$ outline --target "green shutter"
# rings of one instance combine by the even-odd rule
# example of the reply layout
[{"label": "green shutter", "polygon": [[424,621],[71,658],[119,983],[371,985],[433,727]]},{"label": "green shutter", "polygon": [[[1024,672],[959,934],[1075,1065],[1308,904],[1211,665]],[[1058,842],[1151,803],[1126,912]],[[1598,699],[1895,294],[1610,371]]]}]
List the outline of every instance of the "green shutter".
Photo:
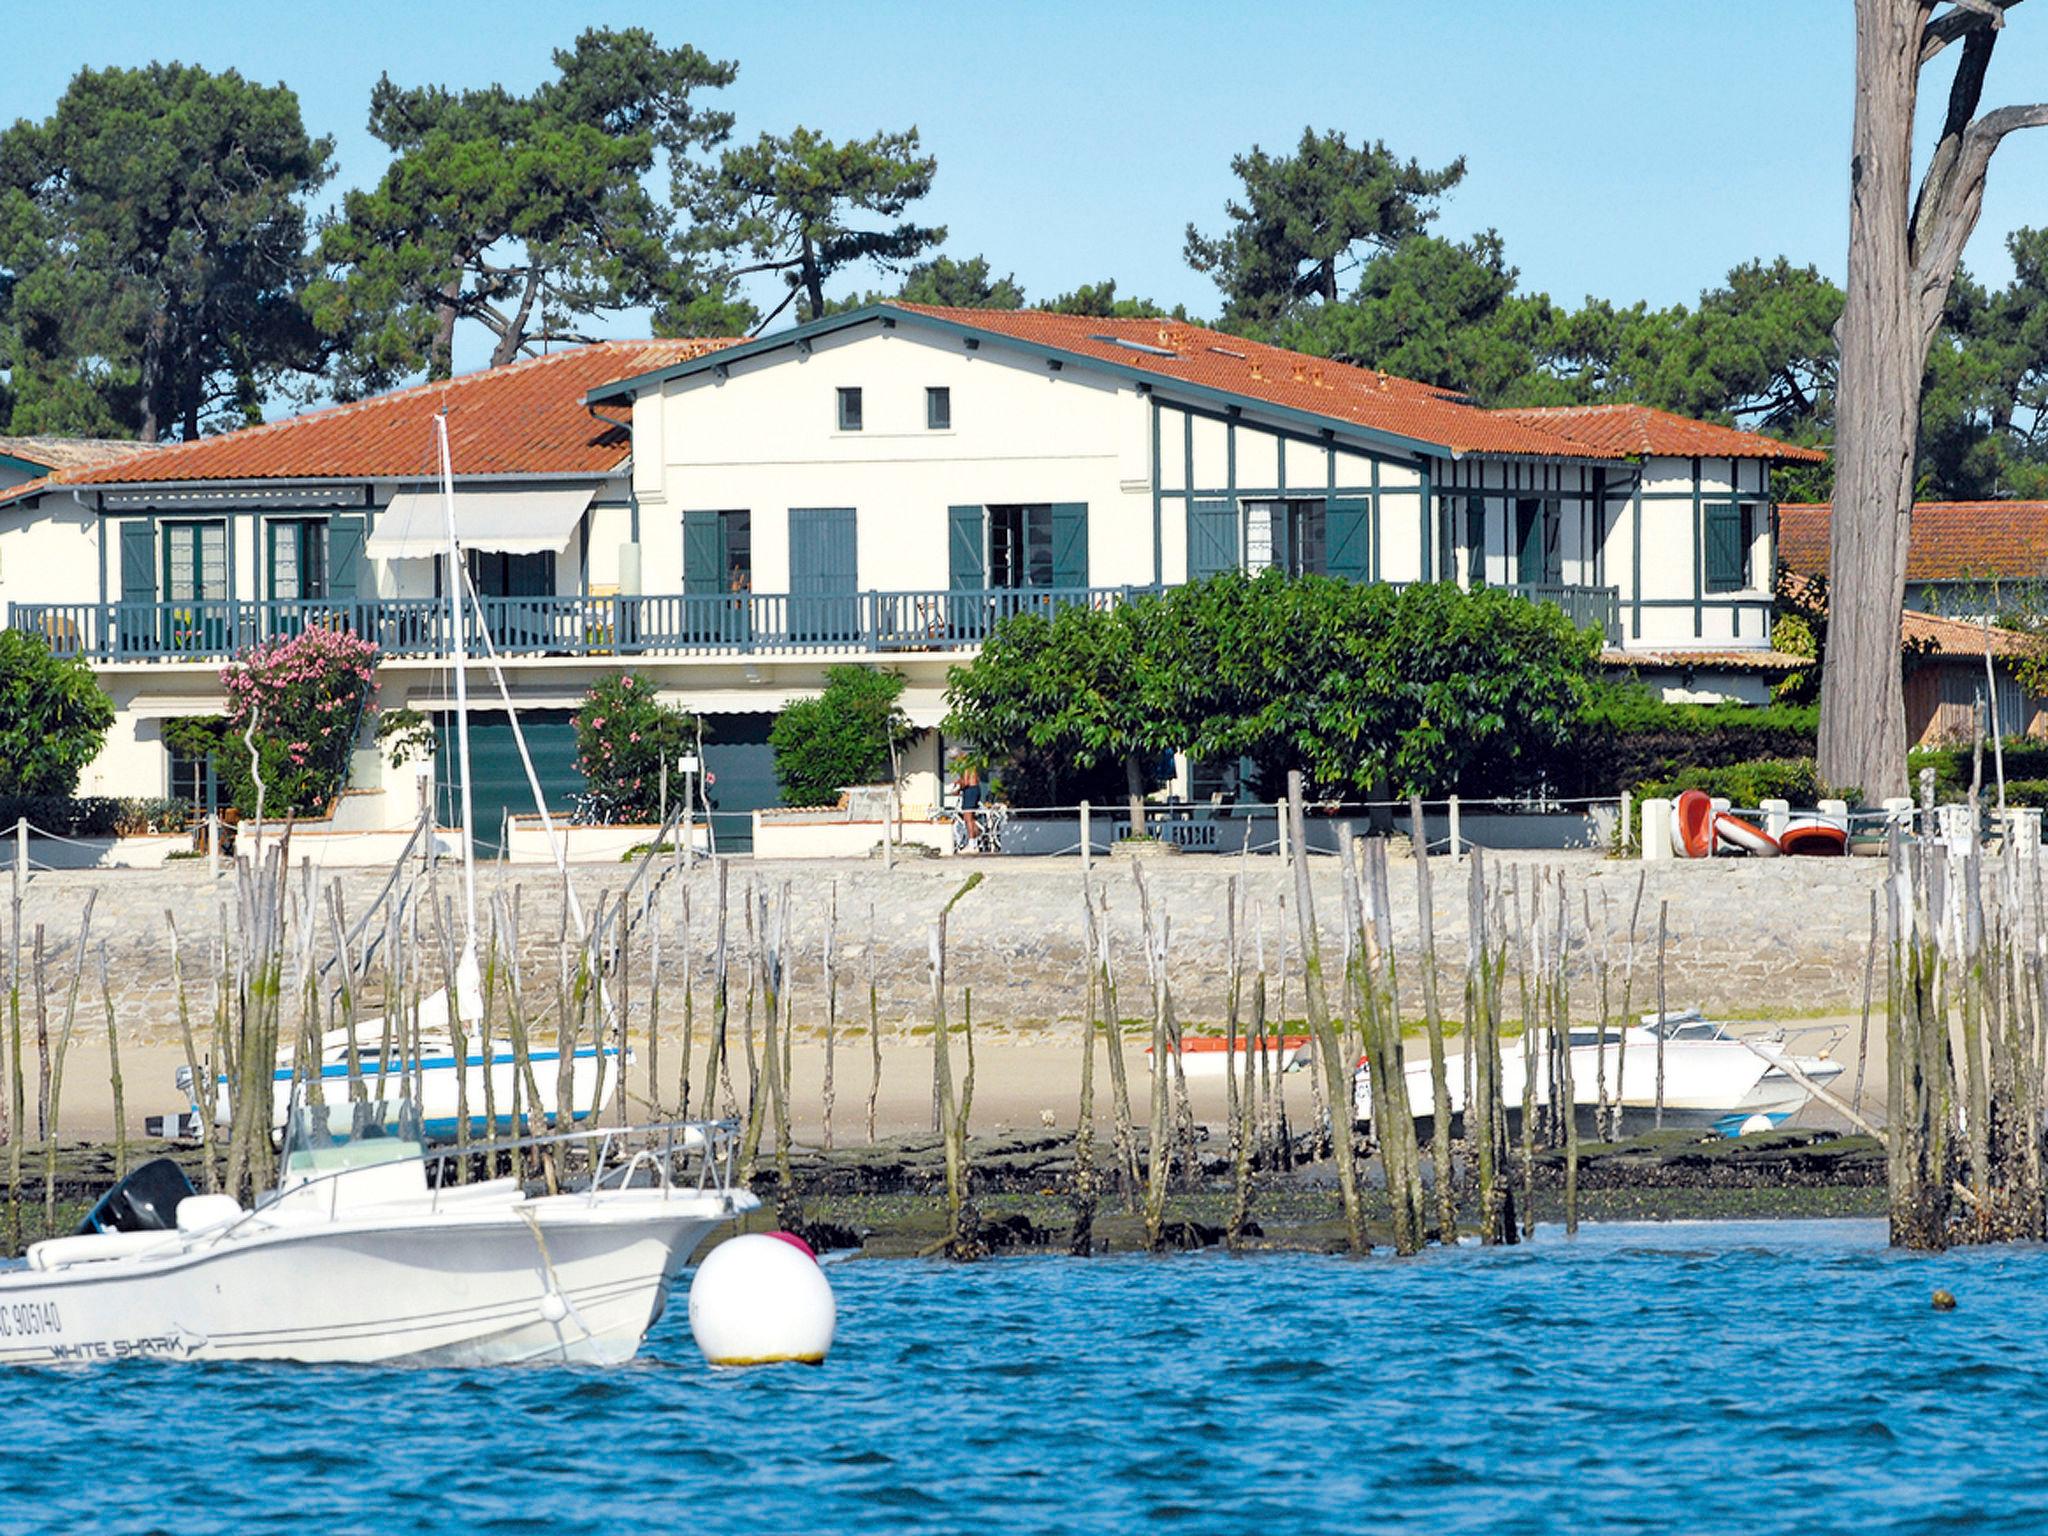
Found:
[{"label": "green shutter", "polygon": [[122,525],[120,545],[121,555],[120,600],[125,603],[153,603],[156,599],[154,530],[148,522],[129,522]]},{"label": "green shutter", "polygon": [[1234,502],[1227,500],[1193,500],[1188,507],[1188,580],[1197,581],[1238,568],[1238,511]]},{"label": "green shutter", "polygon": [[716,511],[694,512],[683,513],[684,593],[691,595],[714,595],[723,590],[725,561],[720,517]]},{"label": "green shutter", "polygon": [[1484,497],[1474,495],[1465,500],[1465,539],[1467,554],[1467,585],[1474,587],[1485,585],[1486,504]]},{"label": "green shutter", "polygon": [[955,591],[980,591],[986,588],[986,570],[984,550],[985,507],[979,505],[950,507],[948,513],[948,536],[950,588]]},{"label": "green shutter", "polygon": [[1370,578],[1369,501],[1365,499],[1330,499],[1325,505],[1325,571],[1330,576],[1362,581]]},{"label": "green shutter", "polygon": [[1541,584],[1545,578],[1544,520],[1541,515],[1541,503],[1535,499],[1521,498],[1514,502],[1517,522],[1517,582],[1523,584]]},{"label": "green shutter", "polygon": [[366,528],[365,519],[359,516],[335,516],[329,522],[328,577],[328,594],[335,599],[353,599],[359,595],[362,587],[362,559]]},{"label": "green shutter", "polygon": [[1078,590],[1087,588],[1089,575],[1087,505],[1083,503],[1061,504],[1051,505],[1052,586],[1061,590]]},{"label": "green shutter", "polygon": [[1551,584],[1561,584],[1563,578],[1562,555],[1562,522],[1561,501],[1556,498],[1545,499],[1542,505],[1542,516],[1544,561],[1544,582]]},{"label": "green shutter", "polygon": [[1709,503],[1704,508],[1704,526],[1705,590],[1712,592],[1737,591],[1742,585],[1743,548],[1741,511],[1736,503]]}]

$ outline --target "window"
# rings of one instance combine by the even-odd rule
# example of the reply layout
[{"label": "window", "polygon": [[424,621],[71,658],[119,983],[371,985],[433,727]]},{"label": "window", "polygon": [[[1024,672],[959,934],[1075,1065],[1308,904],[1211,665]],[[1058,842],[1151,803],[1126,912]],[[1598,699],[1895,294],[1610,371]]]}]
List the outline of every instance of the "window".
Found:
[{"label": "window", "polygon": [[838,427],[840,431],[855,432],[862,430],[863,422],[862,389],[855,387],[842,387],[837,389],[838,415]]},{"label": "window", "polygon": [[329,594],[328,525],[325,519],[313,520],[273,520],[268,527],[271,556],[270,597],[288,601],[323,599]]},{"label": "window", "polygon": [[989,588],[1049,587],[1053,585],[1053,558],[1050,507],[1045,505],[1025,506],[991,506],[988,510]]},{"label": "window", "polygon": [[1709,503],[1703,509],[1703,529],[1704,589],[1710,592],[1736,591],[1748,587],[1751,581],[1750,558],[1756,508],[1753,504]]},{"label": "window", "polygon": [[492,550],[471,549],[468,553],[472,581],[479,598],[542,597],[555,595],[555,554],[552,550],[522,555]]},{"label": "window", "polygon": [[1254,574],[1275,566],[1289,575],[1328,574],[1327,508],[1323,498],[1259,500],[1246,502],[1245,570]]},{"label": "window", "polygon": [[1477,587],[1485,584],[1486,503],[1484,497],[1472,496],[1465,502],[1465,540],[1467,555],[1467,586]]},{"label": "window", "polygon": [[1561,507],[1559,499],[1519,498],[1515,503],[1517,542],[1516,581],[1530,585],[1555,584],[1562,582]]},{"label": "window", "polygon": [[927,420],[928,430],[945,431],[951,430],[950,391],[949,387],[927,387],[926,392]]},{"label": "window", "polygon": [[195,806],[210,811],[218,808],[218,798],[210,755],[205,754],[193,755],[180,747],[167,745],[168,767],[168,796],[186,800]]},{"label": "window", "polygon": [[684,513],[684,592],[701,595],[751,592],[752,585],[751,538],[751,512],[745,509]]}]

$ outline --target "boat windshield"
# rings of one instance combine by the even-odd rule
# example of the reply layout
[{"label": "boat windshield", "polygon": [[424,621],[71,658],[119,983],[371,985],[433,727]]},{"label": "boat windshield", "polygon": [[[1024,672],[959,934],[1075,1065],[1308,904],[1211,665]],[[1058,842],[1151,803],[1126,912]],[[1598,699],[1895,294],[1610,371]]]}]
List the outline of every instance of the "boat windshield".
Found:
[{"label": "boat windshield", "polygon": [[1703,1018],[1695,1011],[1667,1015],[1660,1019],[1654,1015],[1646,1016],[1645,1024],[1653,1034],[1661,1034],[1666,1040],[1695,1042],[1721,1040],[1727,1037],[1724,1024]]},{"label": "boat windshield", "polygon": [[326,1173],[348,1168],[417,1158],[423,1154],[423,1131],[418,1110],[408,1099],[391,1102],[344,1101],[325,1104],[301,1104],[294,1107],[287,1123],[284,1144],[286,1170],[293,1173]]}]

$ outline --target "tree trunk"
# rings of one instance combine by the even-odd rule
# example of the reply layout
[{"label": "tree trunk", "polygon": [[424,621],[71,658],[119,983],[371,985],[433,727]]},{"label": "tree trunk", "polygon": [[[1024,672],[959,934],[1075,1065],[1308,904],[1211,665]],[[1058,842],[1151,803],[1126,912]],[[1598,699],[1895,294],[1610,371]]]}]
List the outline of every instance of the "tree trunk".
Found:
[{"label": "tree trunk", "polygon": [[461,282],[459,274],[441,290],[441,298],[436,307],[436,329],[429,355],[428,378],[434,382],[452,377],[452,357],[453,337],[458,314],[457,300]]},{"label": "tree trunk", "polygon": [[544,272],[539,265],[528,268],[525,287],[518,309],[495,344],[489,366],[493,368],[501,367],[515,360],[524,346],[528,332],[527,328],[533,306],[540,290]]},{"label": "tree trunk", "polygon": [[810,236],[806,234],[802,240],[800,272],[810,311],[806,319],[815,320],[822,317],[825,311],[825,300],[822,289],[823,274],[820,268],[817,250]]},{"label": "tree trunk", "polygon": [[1127,790],[1131,819],[1130,837],[1142,838],[1146,833],[1144,781],[1140,762],[1137,754],[1128,754],[1125,760]]},{"label": "tree trunk", "polygon": [[1818,741],[1820,775],[1833,786],[1858,789],[1870,799],[1900,794],[1906,789],[1906,747],[1899,639],[1918,432],[1920,382],[1926,354],[1917,319],[1910,230],[1913,116],[1917,92],[1921,7],[1898,0],[1858,0],[1856,23],[1856,101],[1852,134],[1850,237],[1846,301],[1838,332],[1840,363],[1837,404],[1836,478],[1830,536],[1830,611]]}]

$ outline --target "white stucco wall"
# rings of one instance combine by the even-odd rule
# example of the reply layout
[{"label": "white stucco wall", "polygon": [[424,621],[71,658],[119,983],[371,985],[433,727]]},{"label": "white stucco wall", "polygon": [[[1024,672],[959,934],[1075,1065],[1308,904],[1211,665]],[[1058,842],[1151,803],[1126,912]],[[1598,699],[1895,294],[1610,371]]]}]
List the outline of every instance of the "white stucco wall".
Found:
[{"label": "white stucco wall", "polygon": [[1612,503],[1616,514],[1609,536],[1607,570],[1610,582],[1621,587],[1625,600],[1634,596],[1634,534],[1639,500],[1641,533],[1640,596],[1651,604],[1638,615],[1624,603],[1625,644],[1651,649],[1708,644],[1762,646],[1767,638],[1759,610],[1730,611],[1731,602],[1753,603],[1771,598],[1774,575],[1766,466],[1757,460],[1704,459],[1699,462],[1698,503],[1736,500],[1754,505],[1747,586],[1732,592],[1708,592],[1695,584],[1704,561],[1696,519],[1693,460],[1659,457],[1643,464],[1639,499],[1632,490]]}]

